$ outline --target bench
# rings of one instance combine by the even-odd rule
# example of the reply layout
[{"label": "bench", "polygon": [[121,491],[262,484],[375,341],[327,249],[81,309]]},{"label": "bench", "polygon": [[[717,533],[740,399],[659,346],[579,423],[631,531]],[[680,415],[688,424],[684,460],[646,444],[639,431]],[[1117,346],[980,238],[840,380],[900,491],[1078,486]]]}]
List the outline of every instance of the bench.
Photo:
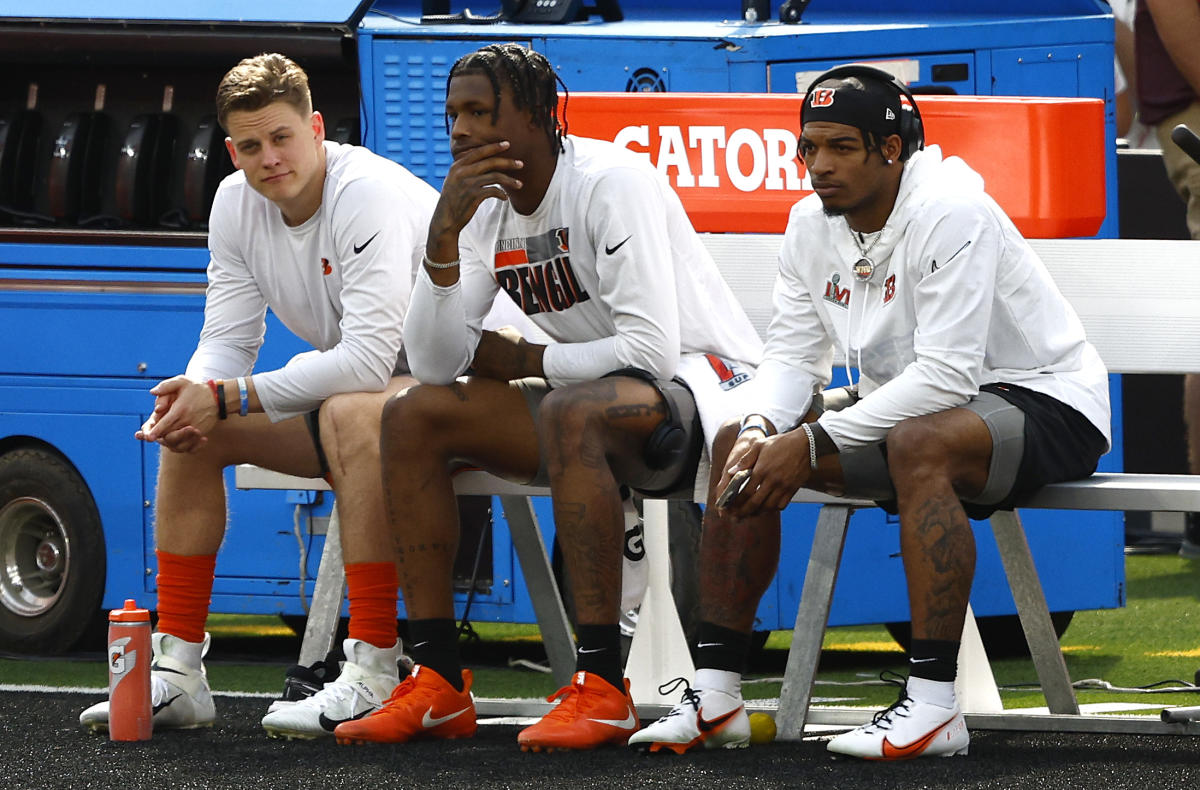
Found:
[{"label": "bench", "polygon": [[[1200,370],[1200,246],[1188,241],[1057,239],[1031,242],[1083,322],[1089,337],[1112,373],[1181,374]],[[968,726],[981,729],[1174,733],[1190,732],[1190,715],[1164,715],[1162,722],[1139,717],[1081,715],[1024,533],[1016,512],[999,512],[990,521],[1050,714],[1034,715],[1011,712],[967,712]],[[792,502],[822,504],[803,587],[776,718],[781,739],[799,739],[805,724],[855,725],[866,721],[863,712],[809,709],[813,683],[850,514],[857,508],[874,507],[873,503],[840,499],[801,489]],[[548,489],[515,485],[482,472],[467,472],[455,479],[456,493],[500,495],[555,678],[565,684],[574,666],[574,642],[528,496],[548,496]],[[1097,474],[1085,480],[1046,486],[1020,508],[1200,512],[1200,477],[1181,475]],[[771,311],[771,293],[781,235],[704,234],[702,238],[757,330],[764,335]],[[344,590],[334,508],[299,662],[306,665],[320,659],[331,645]],[[243,465],[236,474],[239,488],[328,489],[324,481],[290,477]],[[541,704],[495,703],[479,706],[482,714],[537,715]],[[666,705],[638,705],[644,718],[662,714]],[[666,529],[647,518],[646,531]]]}]

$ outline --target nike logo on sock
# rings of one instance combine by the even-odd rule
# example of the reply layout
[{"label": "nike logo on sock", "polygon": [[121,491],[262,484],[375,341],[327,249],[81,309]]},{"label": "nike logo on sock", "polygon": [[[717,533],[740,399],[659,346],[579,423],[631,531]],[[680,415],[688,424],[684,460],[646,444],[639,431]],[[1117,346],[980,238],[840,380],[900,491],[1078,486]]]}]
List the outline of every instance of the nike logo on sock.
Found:
[{"label": "nike logo on sock", "polygon": [[708,647],[719,647],[723,645],[723,643],[703,642],[697,644],[697,648],[702,649]]},{"label": "nike logo on sock", "polygon": [[318,715],[318,722],[322,728],[329,732],[333,732],[337,725],[347,721],[352,721],[360,719],[370,714],[374,709],[367,709],[355,715],[341,719],[331,719],[325,716],[323,712]]},{"label": "nike logo on sock", "polygon": [[922,663],[931,662],[937,660],[936,658],[909,658],[910,663]]},{"label": "nike logo on sock", "polygon": [[361,245],[354,245],[353,248],[355,254],[361,253],[378,235],[380,231],[378,231],[373,235],[365,242]]},{"label": "nike logo on sock", "polygon": [[584,654],[591,654],[593,653],[604,652],[605,648],[594,648],[592,649],[580,648],[577,653]]},{"label": "nike logo on sock", "polygon": [[631,237],[631,235],[618,243],[614,246],[610,247],[606,246],[605,249],[606,254],[611,255],[620,249]]},{"label": "nike logo on sock", "polygon": [[464,708],[458,711],[448,715],[436,718],[432,716],[432,706],[423,714],[422,721],[422,726],[427,729],[435,727],[454,719],[467,712],[470,708]]}]

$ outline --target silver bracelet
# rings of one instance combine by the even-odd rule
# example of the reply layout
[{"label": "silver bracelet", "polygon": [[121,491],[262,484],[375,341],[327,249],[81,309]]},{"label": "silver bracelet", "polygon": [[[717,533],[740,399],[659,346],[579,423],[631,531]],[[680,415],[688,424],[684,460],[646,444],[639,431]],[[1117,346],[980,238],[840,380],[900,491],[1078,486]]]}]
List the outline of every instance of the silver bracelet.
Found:
[{"label": "silver bracelet", "polygon": [[440,270],[447,269],[459,266],[460,260],[457,259],[449,262],[443,263],[434,262],[428,258],[427,254],[423,254],[423,264],[428,268]]},{"label": "silver bracelet", "polygon": [[810,466],[813,471],[818,470],[817,454],[814,435],[809,423],[801,423],[801,427],[808,439],[809,443]]}]

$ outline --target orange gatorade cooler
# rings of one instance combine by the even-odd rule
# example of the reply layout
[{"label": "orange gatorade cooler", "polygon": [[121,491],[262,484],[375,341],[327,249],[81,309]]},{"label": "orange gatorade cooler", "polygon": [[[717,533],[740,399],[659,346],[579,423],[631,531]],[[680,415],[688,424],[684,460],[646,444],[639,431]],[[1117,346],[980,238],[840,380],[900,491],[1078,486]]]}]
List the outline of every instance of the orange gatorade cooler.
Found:
[{"label": "orange gatorade cooler", "polygon": [[152,732],[152,713],[150,687],[151,641],[150,615],[148,610],[138,608],[134,599],[127,599],[122,609],[112,610],[109,617],[108,648],[109,678],[109,725],[110,741],[135,741],[150,740]]}]

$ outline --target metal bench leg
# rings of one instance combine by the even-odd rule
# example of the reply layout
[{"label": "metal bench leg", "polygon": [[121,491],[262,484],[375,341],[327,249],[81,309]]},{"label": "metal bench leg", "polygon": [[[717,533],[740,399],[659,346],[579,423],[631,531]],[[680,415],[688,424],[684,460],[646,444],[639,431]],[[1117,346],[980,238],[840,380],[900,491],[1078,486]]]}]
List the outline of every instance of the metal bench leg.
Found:
[{"label": "metal bench leg", "polygon": [[839,505],[826,505],[821,508],[815,531],[787,662],[776,720],[779,740],[799,740],[802,736],[811,696],[847,529],[852,508]]},{"label": "metal bench leg", "polygon": [[555,681],[561,685],[568,685],[575,668],[575,642],[530,499],[519,496],[501,496],[501,501],[522,572],[531,600]]},{"label": "metal bench leg", "polygon": [[1048,608],[1023,528],[1015,511],[997,511],[990,519],[992,528],[1030,651],[1050,713],[1079,715],[1079,707],[1049,613]]},{"label": "metal bench leg", "polygon": [[324,659],[334,645],[345,588],[344,564],[340,536],[340,521],[336,502],[331,512],[312,600],[302,641],[299,659],[299,665],[308,666]]}]

